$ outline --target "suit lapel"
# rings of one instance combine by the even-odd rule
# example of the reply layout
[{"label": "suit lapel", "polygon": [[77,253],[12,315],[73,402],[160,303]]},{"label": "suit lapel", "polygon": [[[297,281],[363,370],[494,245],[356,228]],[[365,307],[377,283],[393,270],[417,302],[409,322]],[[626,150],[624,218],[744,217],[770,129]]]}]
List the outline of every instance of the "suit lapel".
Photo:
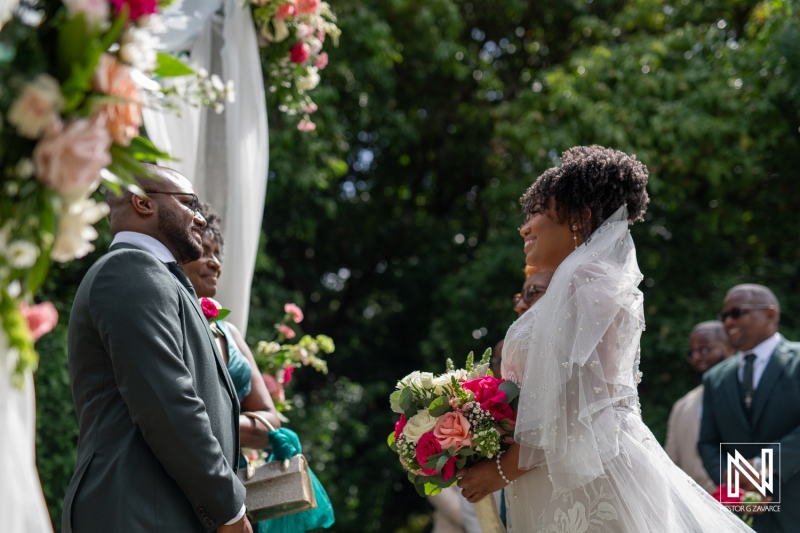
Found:
[{"label": "suit lapel", "polygon": [[776,383],[782,376],[786,362],[789,356],[787,352],[787,342],[782,337],[780,342],[773,353],[754,393],[753,401],[752,427],[755,428],[758,421],[766,406],[769,397]]},{"label": "suit lapel", "polygon": [[734,367],[732,372],[728,372],[723,379],[722,383],[722,387],[725,391],[728,398],[728,403],[731,407],[730,411],[736,419],[738,423],[750,431],[750,422],[744,410],[743,400],[738,375],[738,365]]}]

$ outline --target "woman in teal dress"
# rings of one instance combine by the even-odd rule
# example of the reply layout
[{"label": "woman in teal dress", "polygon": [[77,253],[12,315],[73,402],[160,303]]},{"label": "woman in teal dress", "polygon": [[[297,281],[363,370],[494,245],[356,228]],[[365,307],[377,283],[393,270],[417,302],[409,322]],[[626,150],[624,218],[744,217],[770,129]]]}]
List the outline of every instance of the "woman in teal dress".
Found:
[{"label": "woman in teal dress", "polygon": [[[223,321],[217,321],[218,329],[221,334],[217,339],[221,354],[226,363],[240,403],[240,412],[251,411],[261,414],[276,428],[281,427],[276,408],[256,364],[253,356],[242,335],[234,325]],[[207,224],[202,233],[203,254],[200,259],[182,266],[193,286],[198,298],[213,298],[217,292],[217,283],[222,269],[220,260],[224,243],[220,225],[221,219],[208,203],[200,203],[198,210],[206,219]],[[240,414],[240,445],[245,448],[260,449],[268,447],[267,428],[262,423]]]},{"label": "woman in teal dress", "polygon": [[[302,447],[296,434],[290,430],[282,429],[276,408],[250,350],[237,328],[232,324],[221,320],[216,322],[220,335],[216,339],[237,393],[242,412],[251,411],[259,413],[267,419],[277,431],[273,433],[276,451],[269,458],[280,460],[302,452]],[[217,292],[217,284],[221,271],[221,256],[224,242],[220,226],[221,218],[208,203],[202,202],[197,209],[207,222],[202,234],[203,254],[199,260],[181,266],[193,285],[198,298],[213,298]],[[252,524],[255,533],[298,533],[331,526],[335,521],[332,505],[322,485],[310,469],[308,470],[317,503],[315,509]],[[268,430],[261,422],[240,415],[240,445],[245,448],[262,449],[269,447]],[[285,453],[287,457],[274,457],[278,452]],[[244,458],[240,455],[240,467],[244,466]]]}]

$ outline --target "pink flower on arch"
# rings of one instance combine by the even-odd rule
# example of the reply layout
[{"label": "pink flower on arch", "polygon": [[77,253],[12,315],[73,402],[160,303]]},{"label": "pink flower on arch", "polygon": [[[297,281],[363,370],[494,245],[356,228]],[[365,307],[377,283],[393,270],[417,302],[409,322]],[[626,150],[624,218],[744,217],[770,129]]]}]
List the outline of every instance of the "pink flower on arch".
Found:
[{"label": "pink flower on arch", "polygon": [[297,12],[297,8],[295,6],[292,2],[288,2],[279,6],[279,7],[274,17],[279,20],[283,20],[290,16],[294,16]]},{"label": "pink flower on arch", "polygon": [[292,319],[295,323],[299,323],[303,320],[304,316],[302,310],[296,304],[292,303],[287,303],[284,307],[285,313],[291,315]]},{"label": "pink flower on arch", "polygon": [[320,0],[297,0],[297,10],[300,15],[309,15],[315,13],[319,8],[321,3]]},{"label": "pink flower on arch", "polygon": [[36,341],[44,335],[50,332],[56,325],[58,321],[58,313],[54,305],[50,302],[43,302],[30,307],[24,302],[20,302],[19,311],[25,318],[28,323],[29,328],[34,341]]},{"label": "pink flower on arch", "polygon": [[316,60],[315,65],[318,69],[322,70],[323,69],[327,66],[328,62],[328,56],[327,52],[322,52],[318,57]]},{"label": "pink flower on arch", "polygon": [[307,62],[310,56],[309,51],[308,45],[304,43],[297,43],[290,51],[290,59],[293,63],[300,64]]},{"label": "pink flower on arch", "polygon": [[316,129],[316,124],[312,121],[303,119],[298,123],[297,128],[300,131],[307,132],[312,131]]},{"label": "pink flower on arch", "polygon": [[278,329],[281,334],[283,334],[286,339],[291,339],[295,337],[296,335],[295,331],[287,325],[285,324],[281,324]]},{"label": "pink flower on arch", "polygon": [[129,8],[129,20],[134,21],[138,20],[141,16],[155,14],[157,11],[158,4],[157,0],[111,0],[111,3],[114,7],[118,15],[126,4]]},{"label": "pink flower on arch", "polygon": [[293,366],[289,366],[284,370],[283,379],[283,384],[288,384],[291,382],[294,369],[294,367]]}]

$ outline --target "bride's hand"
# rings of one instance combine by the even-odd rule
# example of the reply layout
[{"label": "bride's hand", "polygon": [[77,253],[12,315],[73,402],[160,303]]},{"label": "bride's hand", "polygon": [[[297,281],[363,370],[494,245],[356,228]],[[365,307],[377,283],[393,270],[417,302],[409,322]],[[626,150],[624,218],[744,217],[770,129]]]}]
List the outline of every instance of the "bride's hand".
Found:
[{"label": "bride's hand", "polygon": [[506,483],[499,474],[495,460],[491,459],[485,459],[471,466],[462,469],[456,472],[457,482],[458,487],[462,489],[462,494],[470,503],[475,503],[488,495],[505,487]]}]

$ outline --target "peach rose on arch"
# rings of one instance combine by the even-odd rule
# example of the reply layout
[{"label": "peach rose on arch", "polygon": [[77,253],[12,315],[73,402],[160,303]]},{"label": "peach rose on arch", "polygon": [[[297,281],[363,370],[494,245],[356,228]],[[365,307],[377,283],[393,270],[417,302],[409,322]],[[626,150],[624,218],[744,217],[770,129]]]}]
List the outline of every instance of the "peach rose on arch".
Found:
[{"label": "peach rose on arch", "polygon": [[433,434],[437,439],[441,445],[442,449],[446,449],[452,446],[456,450],[471,446],[472,442],[470,434],[471,424],[460,412],[452,411],[440,417],[433,430]]},{"label": "peach rose on arch", "polygon": [[119,101],[106,104],[100,108],[102,113],[106,116],[108,130],[116,144],[127,147],[135,137],[139,135],[139,130],[143,123],[142,114],[142,98],[138,87],[131,77],[131,68],[117,61],[108,54],[103,54],[100,59],[92,81],[92,85],[94,89],[110,96],[116,97]]}]

